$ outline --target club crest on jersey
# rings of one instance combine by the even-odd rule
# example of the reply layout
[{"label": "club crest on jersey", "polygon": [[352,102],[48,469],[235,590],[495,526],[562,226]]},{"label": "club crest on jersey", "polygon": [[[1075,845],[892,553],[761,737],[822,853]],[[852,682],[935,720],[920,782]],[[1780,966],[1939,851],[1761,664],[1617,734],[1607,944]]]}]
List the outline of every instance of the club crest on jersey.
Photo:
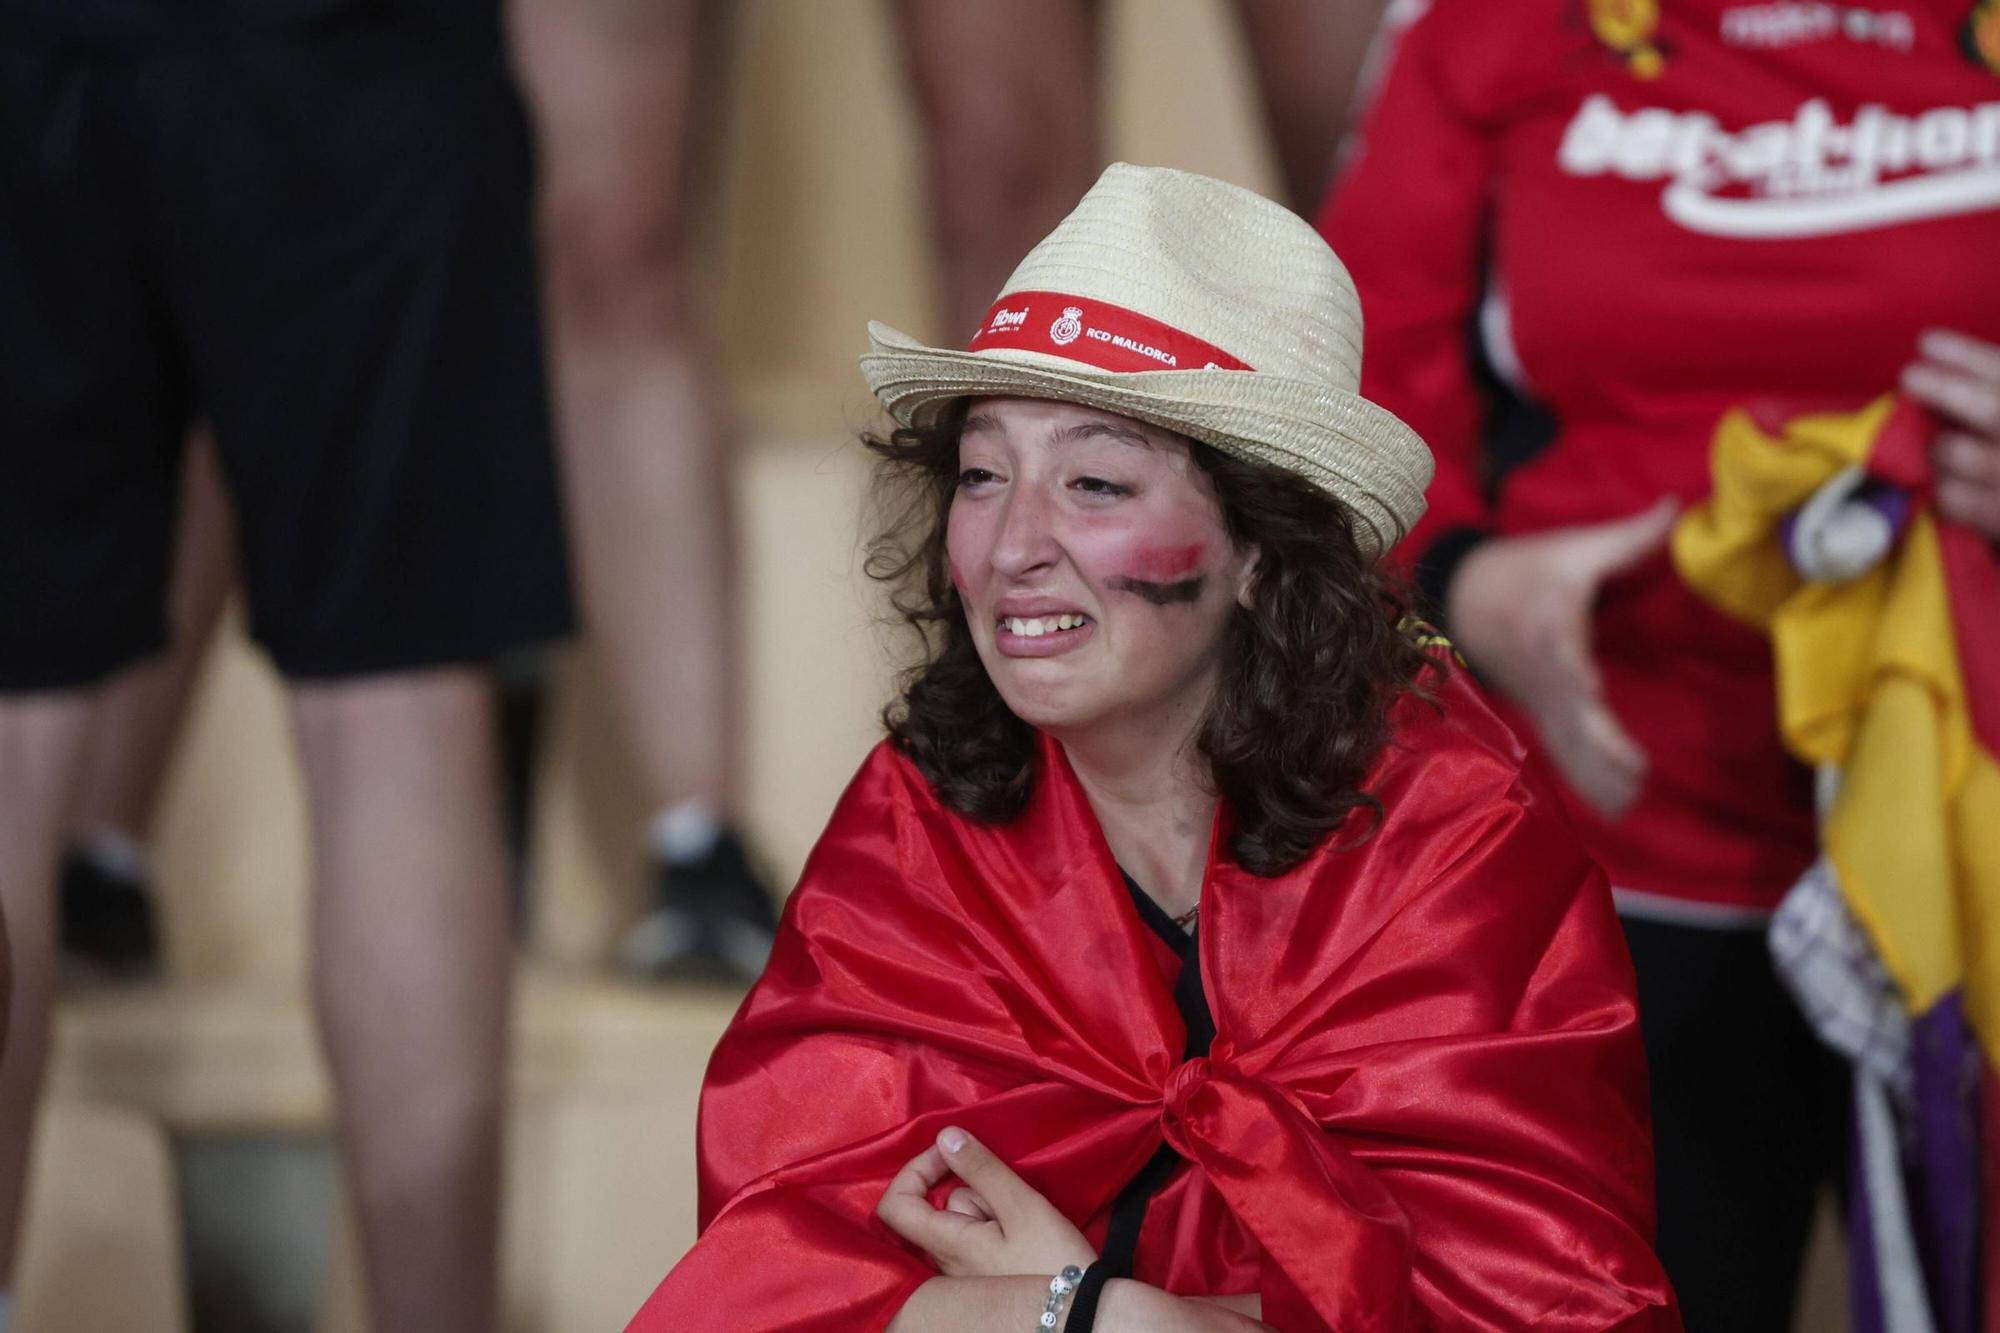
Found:
[{"label": "club crest on jersey", "polygon": [[1664,66],[1663,50],[1655,40],[1660,18],[1659,0],[1586,0],[1588,20],[1593,34],[1599,42],[1623,59],[1629,71],[1638,79],[1658,78]]},{"label": "club crest on jersey", "polygon": [[2000,74],[2000,0],[1978,0],[1962,26],[1960,34],[1961,47],[1968,57],[1992,73]]},{"label": "club crest on jersey", "polygon": [[1081,307],[1065,307],[1060,318],[1052,323],[1049,334],[1050,340],[1058,346],[1064,346],[1076,340],[1083,332],[1081,318],[1083,313]]}]

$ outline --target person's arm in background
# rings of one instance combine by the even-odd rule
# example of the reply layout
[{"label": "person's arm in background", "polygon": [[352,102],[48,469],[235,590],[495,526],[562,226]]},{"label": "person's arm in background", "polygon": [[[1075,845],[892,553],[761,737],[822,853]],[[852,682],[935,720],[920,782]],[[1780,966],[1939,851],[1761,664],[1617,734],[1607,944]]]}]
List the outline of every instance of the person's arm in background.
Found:
[{"label": "person's arm in background", "polygon": [[1483,490],[1482,430],[1485,408],[1469,355],[1469,336],[1484,286],[1483,251],[1491,173],[1491,148],[1481,127],[1449,96],[1439,61],[1439,24],[1434,9],[1402,27],[1393,11],[1378,34],[1370,60],[1376,85],[1372,103],[1360,112],[1356,139],[1315,223],[1351,273],[1361,299],[1367,350],[1362,366],[1361,393],[1394,412],[1422,436],[1437,459],[1428,512],[1397,550],[1436,610],[1456,562],[1491,529],[1491,511]]},{"label": "person's arm in background", "polygon": [[1960,333],[1934,329],[1923,336],[1916,359],[1902,372],[1901,388],[1940,414],[1947,423],[1932,452],[1938,476],[1936,498],[1942,516],[1965,525],[2000,544],[2000,346]]},{"label": "person's arm in background", "polygon": [[1387,69],[1351,160],[1320,211],[1318,227],[1352,273],[1361,299],[1368,347],[1360,386],[1365,396],[1394,412],[1424,436],[1437,461],[1427,513],[1399,549],[1428,605],[1484,679],[1527,710],[1548,753],[1573,788],[1607,814],[1621,811],[1638,795],[1647,760],[1604,703],[1591,651],[1590,619],[1598,588],[1611,574],[1646,557],[1665,541],[1675,515],[1669,503],[1611,523],[1496,539],[1485,487],[1482,439],[1485,409],[1472,362],[1473,323],[1485,288],[1484,254],[1495,148],[1488,128],[1453,95],[1467,82],[1445,62],[1480,55],[1492,17],[1468,5],[1433,4],[1398,33],[1385,29]]}]

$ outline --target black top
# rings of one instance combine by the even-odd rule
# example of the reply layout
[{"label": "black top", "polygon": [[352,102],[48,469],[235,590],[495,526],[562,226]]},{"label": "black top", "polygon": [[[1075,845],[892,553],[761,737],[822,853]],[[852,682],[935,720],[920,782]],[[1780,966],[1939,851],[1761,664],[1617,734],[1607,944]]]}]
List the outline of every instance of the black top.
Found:
[{"label": "black top", "polygon": [[414,35],[425,32],[456,38],[499,39],[501,0],[0,0],[0,37],[17,31],[52,37],[118,41],[177,37],[201,39],[232,33],[261,33],[305,36],[360,29],[381,29]]},{"label": "black top", "polygon": [[1121,874],[1141,919],[1179,957],[1182,966],[1173,997],[1188,1029],[1184,1058],[1191,1059],[1206,1055],[1215,1035],[1215,1029],[1204,993],[1198,958],[1197,932],[1184,930],[1121,868]]},{"label": "black top", "polygon": [[[1205,997],[1198,954],[1198,929],[1184,932],[1140,887],[1129,874],[1120,870],[1141,920],[1173,950],[1182,962],[1173,995],[1187,1031],[1184,1060],[1207,1056],[1216,1029]],[[1101,1257],[1112,1276],[1130,1276],[1132,1262],[1146,1210],[1152,1196],[1167,1182],[1183,1159],[1165,1142],[1118,1196],[1113,1205],[1111,1220]]]}]

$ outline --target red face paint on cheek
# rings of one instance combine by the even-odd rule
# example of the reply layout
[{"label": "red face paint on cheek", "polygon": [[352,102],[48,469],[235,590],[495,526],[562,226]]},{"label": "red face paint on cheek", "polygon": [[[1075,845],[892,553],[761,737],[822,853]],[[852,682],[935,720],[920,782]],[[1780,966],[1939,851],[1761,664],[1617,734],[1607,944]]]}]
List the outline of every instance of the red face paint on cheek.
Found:
[{"label": "red face paint on cheek", "polygon": [[955,560],[948,560],[949,577],[954,588],[963,596],[966,591],[965,581]]},{"label": "red face paint on cheek", "polygon": [[1125,572],[1127,577],[1153,583],[1171,583],[1185,580],[1199,573],[1206,554],[1206,544],[1197,542],[1190,545],[1141,549],[1134,553]]}]

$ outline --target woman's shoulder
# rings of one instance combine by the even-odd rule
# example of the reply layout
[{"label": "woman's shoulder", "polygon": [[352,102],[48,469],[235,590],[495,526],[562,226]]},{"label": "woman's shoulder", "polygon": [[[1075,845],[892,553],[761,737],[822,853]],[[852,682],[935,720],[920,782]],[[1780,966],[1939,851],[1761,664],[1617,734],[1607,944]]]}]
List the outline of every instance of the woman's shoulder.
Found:
[{"label": "woman's shoulder", "polygon": [[831,889],[844,899],[890,894],[902,896],[935,878],[921,873],[932,859],[914,852],[935,839],[939,821],[951,824],[962,818],[945,807],[915,763],[886,737],[871,748],[846,786],[807,859],[793,898]]},{"label": "woman's shoulder", "polygon": [[868,751],[837,801],[815,848],[815,857],[830,843],[853,837],[888,835],[912,816],[937,803],[929,785],[914,763],[887,738],[881,739]]},{"label": "woman's shoulder", "polygon": [[843,814],[856,814],[881,807],[879,814],[906,809],[912,804],[936,804],[929,785],[912,760],[900,750],[891,738],[885,737],[876,742],[864,756],[836,804],[832,822],[837,822]]}]

